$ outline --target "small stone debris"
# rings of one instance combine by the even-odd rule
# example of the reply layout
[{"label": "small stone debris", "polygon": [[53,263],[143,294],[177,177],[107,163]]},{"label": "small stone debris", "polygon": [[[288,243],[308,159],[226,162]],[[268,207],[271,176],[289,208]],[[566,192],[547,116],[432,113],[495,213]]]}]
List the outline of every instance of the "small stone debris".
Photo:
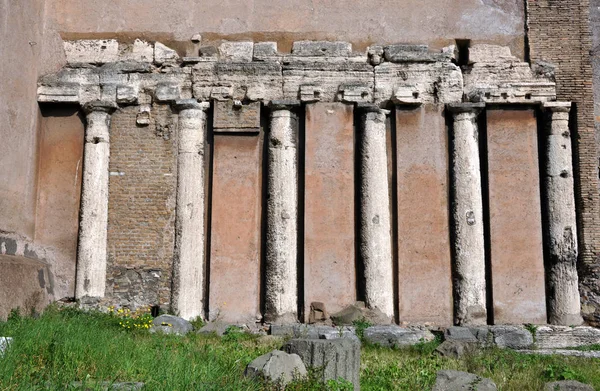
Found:
[{"label": "small stone debris", "polygon": [[433,391],[497,391],[497,386],[490,379],[484,378],[471,373],[451,370],[443,370],[437,372],[436,382],[432,390]]},{"label": "small stone debris", "polygon": [[193,327],[190,322],[182,318],[172,315],[161,315],[153,320],[153,324],[149,331],[153,333],[161,332],[165,334],[184,335],[192,331]]},{"label": "small stone debris", "polygon": [[307,370],[305,365],[301,358],[296,354],[290,354],[278,350],[274,350],[255,359],[246,367],[244,375],[251,378],[260,377],[272,382],[278,382],[284,385],[294,380],[302,378],[307,375]]}]

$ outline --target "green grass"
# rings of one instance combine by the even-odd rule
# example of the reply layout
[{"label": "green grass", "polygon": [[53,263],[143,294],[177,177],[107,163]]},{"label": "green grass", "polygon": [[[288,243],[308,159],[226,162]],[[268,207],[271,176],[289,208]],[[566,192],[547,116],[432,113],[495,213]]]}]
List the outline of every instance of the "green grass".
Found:
[{"label": "green grass", "polygon": [[[8,322],[0,323],[0,335],[14,337],[14,343],[0,362],[0,390],[64,390],[72,381],[141,381],[146,383],[145,390],[274,390],[276,386],[245,379],[242,374],[245,366],[256,357],[279,347],[277,341],[269,341],[234,330],[223,338],[193,334],[183,337],[150,334],[144,330],[128,331],[121,328],[113,316],[95,313],[84,313],[69,309],[60,311],[54,308],[47,311],[38,319],[13,316]],[[463,370],[493,379],[501,390],[541,390],[546,381],[572,379],[589,384],[600,390],[600,360],[569,357],[523,355],[507,350],[488,350],[458,361],[437,356],[433,352],[439,340],[406,349],[389,349],[366,345],[362,349],[361,372],[361,390],[429,390],[434,383],[436,372],[441,369]],[[350,390],[349,385],[342,382],[320,385],[314,375],[309,379],[289,385],[288,390]]]}]

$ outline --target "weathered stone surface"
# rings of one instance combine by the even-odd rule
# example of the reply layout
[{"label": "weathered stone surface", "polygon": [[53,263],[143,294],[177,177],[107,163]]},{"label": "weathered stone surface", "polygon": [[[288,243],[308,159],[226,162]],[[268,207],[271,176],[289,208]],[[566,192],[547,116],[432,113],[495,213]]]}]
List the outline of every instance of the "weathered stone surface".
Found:
[{"label": "weathered stone surface", "polygon": [[470,373],[451,370],[437,371],[436,383],[431,391],[496,391],[497,389],[496,385],[489,379],[480,377]]},{"label": "weathered stone surface", "polygon": [[438,346],[435,351],[442,356],[445,357],[457,359],[471,353],[477,349],[477,344],[474,342],[456,341],[458,340],[450,341],[447,340]]},{"label": "weathered stone surface", "polygon": [[167,334],[185,335],[193,330],[192,324],[188,321],[182,318],[172,315],[165,314],[157,317],[153,320],[153,324],[151,328],[150,327],[150,332],[161,332]]},{"label": "weathered stone surface", "polygon": [[462,103],[447,105],[453,119],[451,147],[452,174],[453,188],[451,192],[452,196],[452,216],[454,243],[454,282],[455,322],[460,325],[487,325],[486,284],[486,263],[483,210],[483,193],[481,179],[481,167],[479,149],[479,135],[477,118],[483,108],[483,104]]},{"label": "weathered stone surface", "polygon": [[594,388],[591,386],[577,381],[571,380],[561,380],[563,381],[550,382],[545,384],[544,391],[594,391]]},{"label": "weathered stone surface", "polygon": [[[398,242],[398,284],[399,318],[401,323],[414,324],[430,323],[445,326],[453,323],[452,283],[451,274],[451,255],[448,208],[448,160],[447,133],[442,107],[426,105],[420,107],[396,107],[397,184]],[[433,279],[436,283],[430,284]]]},{"label": "weathered stone surface", "polygon": [[307,368],[312,368],[322,372],[322,378],[324,382],[331,379],[343,379],[353,383],[355,391],[360,389],[359,377],[360,367],[360,342],[353,340],[344,338],[334,339],[335,340],[296,339],[289,341],[283,348],[286,352],[299,355]]},{"label": "weathered stone surface", "polygon": [[156,100],[160,102],[173,102],[182,99],[180,86],[176,85],[166,84],[161,84],[156,87],[155,96]]},{"label": "weathered stone surface", "polygon": [[449,62],[451,58],[451,54],[444,52],[437,52],[439,53],[430,52],[427,45],[417,45],[397,44],[384,47],[384,55],[386,60],[391,62],[400,63],[423,62],[423,63],[438,62]]},{"label": "weathered stone surface", "polygon": [[226,101],[216,101],[214,106],[213,123],[214,129],[217,131],[224,130],[229,132],[238,129],[252,128],[254,131],[260,127],[260,102],[254,102],[246,104],[232,100],[228,100]]},{"label": "weathered stone surface", "polygon": [[493,336],[493,341],[497,346],[501,348],[522,349],[526,349],[532,346],[534,342],[533,336],[528,330],[523,327],[517,326],[490,326],[489,329]]},{"label": "weathered stone surface", "polygon": [[226,61],[239,62],[252,62],[254,46],[253,42],[238,42],[226,41],[219,46],[219,50],[220,58]]},{"label": "weathered stone surface", "polygon": [[497,45],[481,44],[469,46],[469,63],[491,63],[509,61],[515,62],[520,61],[512,55],[509,47],[499,46]]},{"label": "weathered stone surface", "polygon": [[600,329],[582,326],[578,327],[548,326],[538,326],[535,333],[536,347],[543,349],[556,349],[576,347],[590,345],[600,345]]},{"label": "weathered stone surface", "polygon": [[13,338],[9,337],[0,337],[0,357],[4,356],[5,353],[12,343],[13,342]]},{"label": "weathered stone surface", "polygon": [[277,49],[277,42],[258,42],[254,44],[253,59],[255,61],[262,61],[274,59],[277,59],[278,54]]},{"label": "weathered stone surface", "polygon": [[428,342],[435,339],[434,335],[429,331],[425,329],[409,328],[404,328],[394,325],[381,325],[379,326],[373,326],[364,330],[364,339],[370,343],[386,347],[403,346],[409,346],[424,342]]},{"label": "weathered stone surface", "polygon": [[323,57],[327,56],[334,57],[347,57],[352,51],[352,46],[349,42],[331,41],[297,41],[293,43],[292,50],[292,54],[297,56],[318,57]]},{"label": "weathered stone surface", "polygon": [[284,336],[296,338],[323,339],[349,338],[351,339],[358,340],[354,327],[350,326],[337,327],[322,325],[308,325],[304,324],[284,325],[277,325],[273,324],[270,328],[271,335],[278,336]]},{"label": "weathered stone surface", "polygon": [[200,334],[215,334],[218,336],[223,336],[231,325],[229,323],[218,321],[220,320],[215,320],[204,325],[198,332]]},{"label": "weathered stone surface", "polygon": [[119,54],[119,45],[117,40],[111,39],[106,40],[89,40],[67,41],[64,42],[64,47],[67,63],[73,64],[82,63],[100,64],[117,61]]},{"label": "weathered stone surface", "polygon": [[154,63],[158,65],[162,65],[166,63],[173,63],[177,62],[180,58],[176,51],[157,41],[154,46]]},{"label": "weathered stone surface", "polygon": [[119,59],[122,61],[128,61],[137,62],[152,63],[154,59],[154,49],[153,45],[148,42],[139,39],[135,39],[133,43],[125,45],[121,44],[119,48]]},{"label": "weathered stone surface", "polygon": [[311,302],[309,312],[308,323],[312,324],[313,323],[318,323],[330,321],[330,318],[324,303],[320,302]]},{"label": "weathered stone surface", "polygon": [[491,267],[493,290],[494,324],[518,324],[522,323],[545,324],[547,320],[546,313],[545,277],[542,235],[542,225],[538,149],[537,122],[533,110],[487,110],[487,121],[488,172],[491,254]]},{"label": "weathered stone surface", "polygon": [[245,370],[245,376],[250,377],[261,377],[269,381],[278,382],[283,385],[287,384],[293,380],[300,379],[307,375],[307,369],[301,358],[296,354],[289,354],[282,351],[276,350],[259,357],[249,363]]},{"label": "weathered stone surface", "polygon": [[534,350],[516,350],[520,353],[539,355],[555,355],[576,357],[589,358],[600,358],[600,351],[584,351],[565,349],[536,349]]},{"label": "weathered stone surface", "polygon": [[261,175],[262,137],[257,131],[252,135],[246,136],[223,134],[215,134],[214,141],[212,195],[212,212],[209,299],[209,320],[219,319],[225,322],[241,323],[252,322],[262,318],[259,307],[261,230]]},{"label": "weathered stone surface", "polygon": [[338,312],[331,314],[331,318],[333,322],[337,325],[351,325],[355,321],[359,320],[363,317],[363,313],[361,309],[354,305],[349,305]]},{"label": "weathered stone surface", "polygon": [[452,326],[445,330],[444,337],[446,341],[471,342],[478,342],[478,340],[470,328],[466,327]]},{"label": "weathered stone surface", "polygon": [[[305,303],[320,302],[325,304],[329,312],[336,312],[356,301],[354,190],[354,141],[353,110],[352,106],[339,103],[318,103],[306,105],[305,206],[304,282]],[[309,314],[309,307],[304,311]]]}]

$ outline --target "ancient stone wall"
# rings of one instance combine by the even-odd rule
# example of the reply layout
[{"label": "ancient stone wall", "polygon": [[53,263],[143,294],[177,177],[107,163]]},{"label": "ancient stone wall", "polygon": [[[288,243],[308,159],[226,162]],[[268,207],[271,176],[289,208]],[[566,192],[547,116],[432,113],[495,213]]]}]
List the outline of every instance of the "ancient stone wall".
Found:
[{"label": "ancient stone wall", "polygon": [[[581,256],[579,264],[583,312],[587,320],[596,324],[600,321],[600,293],[598,286],[600,274],[600,197],[598,175],[598,139],[594,117],[594,98],[592,84],[592,66],[590,56],[592,40],[589,24],[590,6],[589,0],[534,1],[530,0],[527,3],[527,34],[530,60],[534,63],[538,62],[540,71],[544,72],[554,67],[558,99],[574,102],[576,108],[572,112],[572,126],[576,183],[576,197],[578,208],[578,226],[580,233],[580,250]],[[595,11],[592,21],[596,21]]]}]

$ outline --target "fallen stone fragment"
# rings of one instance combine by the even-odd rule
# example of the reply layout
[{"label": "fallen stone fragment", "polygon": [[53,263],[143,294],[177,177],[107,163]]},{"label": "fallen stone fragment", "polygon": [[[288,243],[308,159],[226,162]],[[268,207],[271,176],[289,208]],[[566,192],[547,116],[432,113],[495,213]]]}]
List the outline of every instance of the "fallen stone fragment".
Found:
[{"label": "fallen stone fragment", "polygon": [[429,330],[421,329],[412,329],[404,328],[394,325],[382,325],[380,326],[374,326],[367,328],[364,332],[364,339],[368,342],[372,344],[388,347],[394,347],[409,346],[424,342],[429,342],[435,339],[434,335]]},{"label": "fallen stone fragment", "polygon": [[349,305],[337,313],[331,314],[331,318],[333,322],[337,325],[350,325],[354,322],[360,320],[364,318],[363,314],[362,309],[357,306],[353,305]]},{"label": "fallen stone fragment", "polygon": [[180,58],[176,51],[159,42],[156,42],[154,48],[154,64],[161,65],[165,63],[173,63],[177,62]]},{"label": "fallen stone fragment", "polygon": [[13,340],[11,337],[0,337],[0,357],[4,356],[5,353],[9,346],[12,344]]},{"label": "fallen stone fragment", "polygon": [[354,390],[360,390],[359,378],[360,366],[360,342],[345,338],[339,338],[334,340],[312,339],[298,339],[290,340],[283,348],[286,352],[299,355],[307,368],[312,368],[318,371],[322,371],[322,381],[343,379],[350,382],[354,385]]},{"label": "fallen stone fragment", "polygon": [[531,333],[523,327],[515,326],[490,326],[490,330],[493,335],[493,340],[496,345],[501,348],[522,349],[526,349],[532,346],[534,341]]},{"label": "fallen stone fragment", "polygon": [[245,376],[250,377],[261,377],[272,382],[279,382],[284,385],[296,379],[306,376],[307,372],[306,367],[301,358],[296,354],[289,354],[278,349],[254,359],[245,369]]},{"label": "fallen stone fragment", "polygon": [[594,388],[591,386],[577,381],[569,380],[565,380],[563,381],[559,381],[547,383],[545,384],[544,391],[594,391]]},{"label": "fallen stone fragment", "polygon": [[75,382],[71,383],[71,388],[81,389],[82,388],[86,391],[98,390],[107,391],[119,390],[120,391],[136,391],[140,390],[144,387],[144,383],[140,382],[116,382],[114,383],[106,381],[96,383],[94,382],[86,382],[85,387],[83,382]]},{"label": "fallen stone fragment", "polygon": [[351,326],[337,327],[322,325],[315,325],[295,324],[293,325],[271,325],[270,330],[270,334],[274,336],[280,336],[284,337],[316,339],[327,339],[348,338],[358,340],[356,333],[355,328]]},{"label": "fallen stone fragment", "polygon": [[449,341],[445,341],[436,348],[437,353],[444,357],[457,359],[469,354],[473,353],[477,348],[477,344],[472,342],[458,341]]},{"label": "fallen stone fragment", "polygon": [[324,303],[320,302],[312,302],[310,306],[309,321],[307,322],[311,324],[313,323],[324,322],[329,321],[329,315],[327,311]]},{"label": "fallen stone fragment", "polygon": [[226,323],[219,321],[214,321],[208,323],[201,328],[198,332],[200,334],[210,334],[214,333],[218,336],[222,336],[225,335],[230,327],[237,327],[237,326]]},{"label": "fallen stone fragment", "polygon": [[561,326],[541,326],[536,329],[536,347],[542,349],[558,349],[600,344],[600,329],[584,326],[575,327]]},{"label": "fallen stone fragment", "polygon": [[475,342],[478,342],[478,340],[470,328],[457,326],[453,326],[446,329],[444,335],[444,339],[447,341]]},{"label": "fallen stone fragment", "polygon": [[547,355],[556,355],[577,357],[590,358],[600,358],[600,351],[582,351],[578,350],[558,349],[539,349],[537,350],[517,350],[517,352],[526,354]]},{"label": "fallen stone fragment", "polygon": [[192,324],[188,321],[182,318],[172,315],[161,315],[153,320],[153,324],[149,331],[152,333],[161,332],[165,334],[185,335],[193,330]]},{"label": "fallen stone fragment", "polygon": [[480,377],[472,373],[450,370],[443,370],[437,372],[436,382],[432,390],[433,391],[497,391],[497,386],[489,379]]}]

